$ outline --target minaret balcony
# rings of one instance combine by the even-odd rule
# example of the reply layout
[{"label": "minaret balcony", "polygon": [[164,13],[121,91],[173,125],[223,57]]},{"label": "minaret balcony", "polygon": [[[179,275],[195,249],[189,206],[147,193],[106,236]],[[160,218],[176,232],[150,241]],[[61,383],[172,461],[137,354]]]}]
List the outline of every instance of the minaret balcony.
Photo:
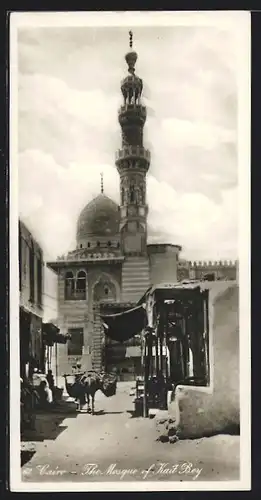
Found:
[{"label": "minaret balcony", "polygon": [[119,115],[132,114],[138,114],[146,118],[146,106],[139,104],[135,103],[129,104],[123,105],[119,107],[118,113]]},{"label": "minaret balcony", "polygon": [[150,159],[151,155],[150,156],[150,151],[141,146],[126,146],[116,151],[116,162],[127,159],[141,159],[146,160],[147,163],[150,163]]}]

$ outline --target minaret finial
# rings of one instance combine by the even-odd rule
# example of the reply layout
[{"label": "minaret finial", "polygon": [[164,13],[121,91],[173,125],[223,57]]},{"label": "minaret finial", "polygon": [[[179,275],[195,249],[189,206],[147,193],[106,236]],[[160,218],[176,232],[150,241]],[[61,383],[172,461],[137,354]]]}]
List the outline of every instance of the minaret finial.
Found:
[{"label": "minaret finial", "polygon": [[137,54],[136,52],[132,50],[133,42],[133,32],[131,31],[129,31],[129,44],[131,51],[126,54],[125,59],[128,65],[128,71],[133,75],[135,71],[135,64],[137,60]]},{"label": "minaret finial", "polygon": [[130,29],[129,34],[129,45],[131,49],[133,45],[133,33]]},{"label": "minaret finial", "polygon": [[101,174],[101,193],[105,192],[104,191],[103,176],[103,172],[101,172],[100,176]]}]

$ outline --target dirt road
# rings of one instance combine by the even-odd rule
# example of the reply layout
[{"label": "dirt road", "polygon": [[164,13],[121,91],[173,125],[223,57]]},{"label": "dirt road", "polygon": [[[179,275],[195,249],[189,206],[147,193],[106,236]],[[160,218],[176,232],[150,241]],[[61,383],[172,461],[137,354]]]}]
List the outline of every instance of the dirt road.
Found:
[{"label": "dirt road", "polygon": [[196,440],[180,441],[174,444],[156,442],[155,423],[153,419],[133,418],[132,414],[133,406],[129,383],[120,383],[116,395],[111,398],[106,398],[101,394],[97,395],[96,416],[82,413],[68,417],[62,420],[54,439],[45,439],[41,442],[30,443],[35,451],[34,455],[22,468],[22,476],[24,481],[42,482],[111,481],[152,481],[229,480],[239,480],[239,436],[218,436]]}]

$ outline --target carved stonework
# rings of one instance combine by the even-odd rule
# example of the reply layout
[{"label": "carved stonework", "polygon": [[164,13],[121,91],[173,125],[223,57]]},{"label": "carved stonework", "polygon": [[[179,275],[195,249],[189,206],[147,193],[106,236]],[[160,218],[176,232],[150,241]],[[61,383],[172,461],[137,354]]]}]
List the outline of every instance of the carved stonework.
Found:
[{"label": "carved stonework", "polygon": [[104,277],[101,277],[97,283],[95,285],[93,291],[93,298],[94,302],[97,302],[107,300],[111,300],[115,301],[116,299],[116,288],[114,284],[108,279]]},{"label": "carved stonework", "polygon": [[[146,198],[146,174],[148,170],[150,162],[150,153],[143,146],[143,128],[146,118],[146,107],[142,105],[141,101],[142,81],[133,74],[124,79],[121,87],[124,97],[124,101],[119,111],[119,120],[122,130],[122,148],[117,151],[116,156],[116,165],[121,178],[120,193],[121,191],[121,219],[120,224],[121,232],[125,241],[123,247],[129,251],[140,252],[146,238],[146,219],[147,215]],[[136,236],[132,229],[132,224],[137,225],[140,219],[143,223],[141,233]]]},{"label": "carved stonework", "polygon": [[135,175],[126,175],[121,178],[121,204],[124,205],[132,204],[139,205],[145,205],[145,181],[144,177],[140,173]]}]

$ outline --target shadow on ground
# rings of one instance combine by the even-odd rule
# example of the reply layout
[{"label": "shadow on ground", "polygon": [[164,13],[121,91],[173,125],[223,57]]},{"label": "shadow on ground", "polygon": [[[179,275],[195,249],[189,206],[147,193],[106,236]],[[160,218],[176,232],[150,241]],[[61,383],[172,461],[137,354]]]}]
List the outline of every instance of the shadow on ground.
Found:
[{"label": "shadow on ground", "polygon": [[[93,416],[98,416],[113,415],[122,414],[125,412],[123,411],[111,411],[99,410],[94,412]],[[86,410],[87,411],[83,411],[79,412],[82,414],[91,415],[93,414],[91,412]]]},{"label": "shadow on ground", "polygon": [[36,452],[36,451],[21,450],[20,456],[21,460],[21,467],[23,467],[26,463],[30,461],[30,460]]},{"label": "shadow on ground", "polygon": [[143,416],[139,414],[134,410],[127,410],[127,413],[130,414],[130,418],[143,418]]},{"label": "shadow on ground", "polygon": [[108,411],[100,410],[96,412],[95,411],[94,416],[109,415],[123,414],[125,412],[123,411]]},{"label": "shadow on ground", "polygon": [[51,412],[52,413],[37,413],[35,421],[35,429],[26,429],[22,434],[21,439],[23,442],[32,441],[37,442],[46,440],[54,440],[68,427],[60,424],[66,419],[69,418],[73,418],[77,417],[77,413],[69,413],[64,414]]}]

